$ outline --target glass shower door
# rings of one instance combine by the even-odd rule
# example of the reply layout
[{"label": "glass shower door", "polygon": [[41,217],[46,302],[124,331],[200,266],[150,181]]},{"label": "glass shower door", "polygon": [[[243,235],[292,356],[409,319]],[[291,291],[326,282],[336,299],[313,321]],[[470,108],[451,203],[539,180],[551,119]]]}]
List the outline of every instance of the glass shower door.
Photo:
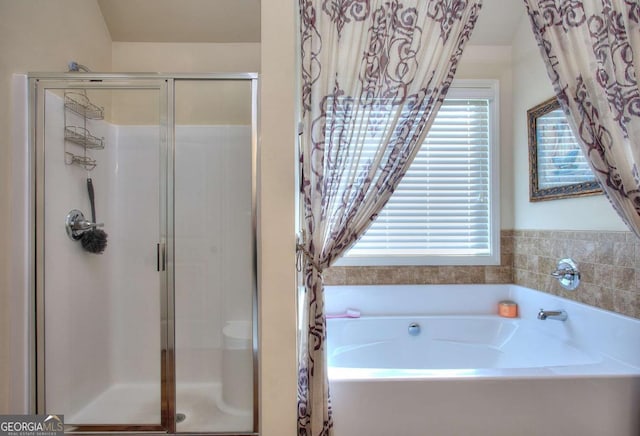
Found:
[{"label": "glass shower door", "polygon": [[135,430],[165,430],[168,425],[166,380],[167,324],[167,272],[165,252],[167,221],[167,86],[165,81],[127,82],[34,80],[32,84],[36,98],[36,272],[38,413],[64,414],[70,430],[84,431]]},{"label": "glass shower door", "polygon": [[238,79],[210,80],[182,80],[175,80],[175,291],[176,407],[178,432],[251,432],[256,429],[254,352],[255,348],[254,302],[256,284],[254,219],[255,111],[256,80]]}]

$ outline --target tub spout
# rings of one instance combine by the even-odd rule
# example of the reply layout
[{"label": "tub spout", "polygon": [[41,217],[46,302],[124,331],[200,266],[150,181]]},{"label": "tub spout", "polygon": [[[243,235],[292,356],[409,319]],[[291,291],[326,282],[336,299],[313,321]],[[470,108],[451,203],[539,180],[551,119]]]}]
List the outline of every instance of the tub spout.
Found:
[{"label": "tub spout", "polygon": [[545,310],[541,308],[537,316],[538,319],[543,320],[551,319],[554,320],[565,321],[568,317],[566,311],[562,310],[550,311],[552,310]]}]

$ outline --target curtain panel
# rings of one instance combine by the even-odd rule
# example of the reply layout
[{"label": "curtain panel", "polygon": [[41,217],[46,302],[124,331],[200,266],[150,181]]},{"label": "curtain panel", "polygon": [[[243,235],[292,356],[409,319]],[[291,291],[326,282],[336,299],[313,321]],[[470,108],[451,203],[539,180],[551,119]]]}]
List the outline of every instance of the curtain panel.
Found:
[{"label": "curtain panel", "polygon": [[[476,22],[481,5],[479,0],[299,0],[300,24],[302,134],[300,160],[301,236],[297,247],[304,279],[304,290],[299,348],[298,403],[298,435],[331,435],[333,426],[330,405],[325,343],[326,329],[322,272],[346,251],[365,231],[392,194],[419,149],[452,82],[460,57]],[[364,151],[364,144],[374,142],[376,152]]]},{"label": "curtain panel", "polygon": [[638,86],[638,77],[640,70],[640,5],[637,0],[524,0],[535,37],[559,102],[566,115],[584,154],[610,202],[629,228],[640,238],[640,90]]}]

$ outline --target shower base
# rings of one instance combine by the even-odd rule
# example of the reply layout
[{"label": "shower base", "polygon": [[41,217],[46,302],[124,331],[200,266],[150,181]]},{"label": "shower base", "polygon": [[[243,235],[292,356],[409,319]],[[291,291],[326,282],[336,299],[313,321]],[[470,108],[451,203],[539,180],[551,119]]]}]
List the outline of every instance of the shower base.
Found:
[{"label": "shower base", "polygon": [[[75,414],[65,415],[65,422],[70,424],[160,424],[159,386],[155,384],[120,383],[110,386]],[[176,394],[176,412],[185,415],[185,419],[177,424],[177,432],[251,432],[253,425],[252,411],[235,409],[225,406],[221,399],[222,391],[220,383],[178,384]]]},{"label": "shower base", "polygon": [[176,400],[176,412],[186,414],[185,420],[177,424],[177,432],[220,432],[224,431],[247,432],[252,431],[253,427],[252,410],[241,410],[232,408],[225,405],[222,400],[222,387],[220,383],[209,383],[203,384],[194,383],[177,385]]}]

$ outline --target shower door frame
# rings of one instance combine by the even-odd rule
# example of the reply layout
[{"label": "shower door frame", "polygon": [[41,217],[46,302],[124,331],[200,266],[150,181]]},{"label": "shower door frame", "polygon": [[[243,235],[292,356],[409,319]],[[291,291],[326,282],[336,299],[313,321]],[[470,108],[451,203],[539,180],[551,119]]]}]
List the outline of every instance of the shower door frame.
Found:
[{"label": "shower door frame", "polygon": [[[93,433],[142,432],[149,434],[189,434],[176,432],[175,319],[174,204],[175,156],[175,83],[180,80],[199,81],[249,81],[251,88],[251,156],[252,290],[253,418],[253,430],[249,432],[212,433],[218,435],[258,435],[259,423],[258,298],[257,275],[257,219],[258,73],[161,74],[149,73],[28,73],[29,89],[29,190],[30,202],[29,226],[34,230],[34,237],[28,249],[31,272],[29,282],[33,319],[30,337],[30,413],[46,414],[45,393],[45,374],[44,239],[44,96],[46,89],[155,89],[159,91],[160,103],[160,154],[162,167],[160,181],[160,245],[164,247],[166,269],[160,271],[161,312],[159,320],[161,339],[161,421],[159,425],[102,424],[72,425],[64,430],[73,434]],[[162,331],[162,319],[166,319],[166,330]],[[212,434],[208,432],[191,434]]]}]

